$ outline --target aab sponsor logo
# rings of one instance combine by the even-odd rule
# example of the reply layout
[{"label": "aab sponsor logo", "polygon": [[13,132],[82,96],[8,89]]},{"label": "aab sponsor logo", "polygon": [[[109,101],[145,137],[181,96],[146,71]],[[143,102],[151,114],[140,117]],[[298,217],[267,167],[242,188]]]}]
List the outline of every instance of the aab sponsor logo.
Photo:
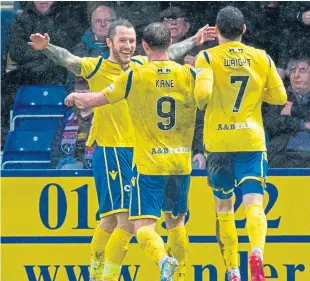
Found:
[{"label": "aab sponsor logo", "polygon": [[[88,265],[25,265],[24,267],[27,275],[28,281],[62,281],[57,277],[61,274],[63,276],[62,270],[65,272],[68,281],[89,281]],[[283,264],[280,266],[276,267],[270,264],[265,264],[266,278],[271,279],[276,279],[281,278],[280,281],[294,281],[303,280],[302,275],[305,270],[305,264]],[[200,264],[191,265],[193,269],[193,276],[189,280],[202,281],[228,281],[219,279],[219,270],[215,265],[211,264],[202,265]],[[119,280],[128,281],[135,281],[142,279],[138,277],[142,267],[141,265],[124,265],[122,268],[121,275]],[[239,251],[240,261],[240,269],[243,280],[249,280],[248,271],[248,253],[243,251]]]}]

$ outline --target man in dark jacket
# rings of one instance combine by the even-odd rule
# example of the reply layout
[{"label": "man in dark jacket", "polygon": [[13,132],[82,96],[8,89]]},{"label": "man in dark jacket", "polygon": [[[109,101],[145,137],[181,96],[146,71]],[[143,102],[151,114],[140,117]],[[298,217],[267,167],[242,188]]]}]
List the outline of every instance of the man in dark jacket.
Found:
[{"label": "man in dark jacket", "polygon": [[264,123],[267,135],[268,135],[270,142],[267,148],[269,157],[269,166],[273,168],[310,168],[310,59],[302,59],[300,60],[294,60],[290,61],[287,71],[290,81],[290,85],[287,90],[288,97],[288,101],[285,107],[281,106],[266,106],[264,110]]},{"label": "man in dark jacket", "polygon": [[[92,26],[87,30],[82,38],[82,42],[79,43],[74,49],[72,53],[77,56],[82,57],[94,57],[101,56],[106,59],[109,55],[109,49],[106,43],[106,39],[108,35],[108,32],[111,22],[115,20],[116,16],[115,12],[113,8],[100,5],[93,11],[91,20]],[[68,71],[66,87],[68,93],[75,91],[76,76],[72,72]]]},{"label": "man in dark jacket", "polygon": [[47,33],[51,35],[53,39],[53,43],[71,50],[77,43],[84,31],[83,21],[76,17],[74,12],[67,7],[63,7],[53,1],[34,1],[28,3],[23,13],[17,15],[10,31],[8,40],[9,42],[9,54],[11,59],[17,63],[18,67],[18,71],[22,73],[22,84],[59,84],[64,83],[66,76],[66,70],[58,66],[46,58],[43,53],[37,52],[28,45],[28,39],[31,34],[36,33]]},{"label": "man in dark jacket", "polygon": [[41,52],[37,52],[28,45],[29,36],[34,33],[48,33],[52,35],[52,39],[54,44],[61,46],[70,50],[78,43],[83,33],[86,29],[83,19],[78,18],[82,12],[80,10],[81,6],[69,5],[62,3],[51,1],[35,1],[27,2],[23,7],[23,11],[15,16],[15,20],[8,33],[8,50],[10,58],[17,63],[17,69],[1,76],[1,100],[2,118],[1,122],[2,132],[2,145],[5,136],[9,128],[9,115],[12,108],[15,94],[19,86],[33,84],[64,84],[66,80],[66,69],[57,65],[50,60]]}]

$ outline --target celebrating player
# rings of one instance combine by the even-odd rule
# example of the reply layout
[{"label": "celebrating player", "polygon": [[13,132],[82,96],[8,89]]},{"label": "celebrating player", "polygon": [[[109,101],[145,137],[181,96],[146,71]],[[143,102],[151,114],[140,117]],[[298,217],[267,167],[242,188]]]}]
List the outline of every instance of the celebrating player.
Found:
[{"label": "celebrating player", "polygon": [[262,120],[261,109],[262,101],[272,104],[279,105],[285,104],[287,97],[282,81],[277,72],[273,61],[265,52],[245,45],[241,43],[242,35],[246,30],[243,14],[236,8],[229,6],[219,11],[216,21],[216,26],[219,44],[217,47],[200,52],[196,60],[197,76],[195,91],[195,98],[200,110],[207,106],[205,117],[204,140],[207,156],[208,181],[213,190],[215,197],[217,218],[216,225],[218,240],[227,270],[227,274],[230,281],[241,281],[238,266],[238,239],[235,224],[232,195],[236,185],[242,189],[243,200],[247,222],[246,228],[248,233],[251,246],[251,254],[249,260],[251,271],[252,281],[264,281],[263,255],[267,226],[263,205],[263,197],[266,180],[267,162],[264,130]]},{"label": "celebrating player", "polygon": [[[168,53],[168,48],[171,43],[170,34],[166,26],[161,23],[154,23],[147,26],[143,33],[143,47],[148,56],[149,63],[124,74],[112,85],[98,93],[74,93],[69,95],[65,101],[69,104],[74,104],[81,108],[98,106],[110,103],[114,104],[122,100],[127,99],[136,139],[135,152],[135,163],[138,171],[132,181],[130,219],[134,221],[136,237],[147,256],[159,265],[161,270],[161,281],[171,281],[174,273],[174,280],[183,281],[185,277],[188,246],[188,240],[184,224],[184,217],[188,209],[188,196],[191,168],[191,147],[194,130],[196,106],[193,94],[195,71],[188,65],[182,66],[169,60]],[[161,216],[161,209],[165,214],[165,218],[168,231],[168,251],[166,252],[162,238],[155,231],[156,222]]]},{"label": "celebrating player", "polygon": [[[94,109],[94,119],[87,145],[97,144],[93,159],[93,169],[99,205],[100,223],[96,228],[91,244],[91,258],[90,277],[94,280],[110,280],[117,281],[119,277],[123,260],[128,249],[128,245],[134,232],[133,224],[128,221],[129,197],[129,189],[132,176],[132,163],[134,139],[133,130],[126,101],[122,101],[114,105]],[[32,35],[30,45],[35,49],[40,50],[55,62],[67,68],[77,75],[86,78],[90,87],[91,91],[98,91],[109,85],[126,70],[144,63],[145,57],[136,57],[131,60],[136,46],[136,34],[132,25],[126,20],[118,20],[111,23],[109,30],[107,42],[111,53],[106,61],[102,57],[92,58],[81,58],[73,55],[65,49],[50,44],[48,34],[43,35],[38,34]]]}]

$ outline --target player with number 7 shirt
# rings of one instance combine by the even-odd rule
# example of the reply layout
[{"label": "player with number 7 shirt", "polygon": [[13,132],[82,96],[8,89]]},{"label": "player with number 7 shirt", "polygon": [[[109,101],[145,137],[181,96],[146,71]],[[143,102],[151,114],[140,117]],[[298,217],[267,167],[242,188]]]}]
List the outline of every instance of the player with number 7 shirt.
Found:
[{"label": "player with number 7 shirt", "polygon": [[207,158],[208,180],[210,185],[213,189],[216,205],[216,233],[226,267],[229,281],[241,281],[238,265],[238,239],[235,223],[232,197],[235,187],[241,187],[244,207],[247,221],[246,225],[251,247],[251,254],[249,260],[251,271],[251,281],[265,281],[265,276],[263,266],[263,254],[267,228],[267,222],[263,207],[263,195],[266,182],[267,164],[265,137],[261,111],[262,102],[278,105],[285,104],[287,98],[285,88],[272,60],[265,52],[245,45],[241,43],[242,35],[246,30],[243,13],[235,7],[228,6],[219,11],[216,21],[216,30],[218,38],[219,46],[200,52],[196,61],[197,76],[194,94],[198,107],[203,110],[206,106],[204,129],[204,141]]}]

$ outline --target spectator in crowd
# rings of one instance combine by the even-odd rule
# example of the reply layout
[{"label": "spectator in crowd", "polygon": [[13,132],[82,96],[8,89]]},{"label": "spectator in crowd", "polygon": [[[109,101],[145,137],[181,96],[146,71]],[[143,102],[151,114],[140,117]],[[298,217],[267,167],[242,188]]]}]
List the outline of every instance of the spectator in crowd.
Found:
[{"label": "spectator in crowd", "polygon": [[286,106],[277,106],[265,105],[264,114],[264,121],[266,132],[269,138],[268,152],[269,158],[269,166],[273,168],[310,168],[310,59],[299,59],[297,60],[291,60],[288,65],[287,72],[290,81],[290,85],[287,89],[288,99]]},{"label": "spectator in crowd", "polygon": [[[113,7],[118,17],[124,18],[130,21],[134,27],[136,31],[137,37],[137,43],[140,44],[141,42],[142,34],[144,27],[153,22],[159,22],[160,5],[160,1],[147,1],[149,2],[141,1],[105,1],[104,5],[111,7]],[[87,3],[88,11],[89,16],[93,10],[98,6],[104,3],[101,1],[88,1]],[[142,54],[142,46],[140,52]]]},{"label": "spectator in crowd", "polygon": [[33,1],[23,4],[23,10],[20,14],[16,14],[15,20],[8,33],[8,49],[10,58],[17,63],[17,69],[6,74],[2,75],[1,88],[2,97],[1,101],[2,117],[1,123],[2,131],[2,144],[9,127],[9,112],[12,107],[15,94],[19,86],[27,84],[64,84],[66,80],[67,70],[55,64],[47,58],[43,53],[34,51],[28,44],[28,39],[31,34],[36,33],[48,33],[52,35],[52,39],[54,44],[61,46],[70,50],[79,42],[81,36],[86,29],[84,23],[83,18],[78,17],[82,14],[78,9],[80,5],[64,5],[63,3],[51,1]]},{"label": "spectator in crowd", "polygon": [[[207,49],[216,45],[215,38],[216,40],[215,28],[211,27],[208,28],[208,36],[205,43],[200,40],[196,40],[196,36],[202,31],[200,29],[197,34],[187,39],[186,38],[188,35],[190,28],[190,24],[186,16],[185,12],[180,8],[175,6],[171,6],[166,9],[160,13],[160,17],[163,23],[167,25],[170,31],[172,42],[174,44],[181,42],[182,46],[188,45],[188,51],[185,55],[181,57],[175,58],[171,55],[171,59],[181,64],[189,64],[194,66],[195,58],[198,53],[203,49]],[[193,158],[193,169],[206,169],[206,163],[204,155],[203,144],[203,133],[204,115],[204,111],[197,111],[196,117],[196,121],[195,130],[192,148]]]},{"label": "spectator in crowd", "polygon": [[[160,13],[160,17],[161,21],[165,23],[168,27],[170,31],[171,35],[172,43],[174,44],[182,41],[189,37],[189,33],[191,25],[186,15],[185,11],[180,8],[175,6],[171,6]],[[186,55],[180,58],[174,60],[179,63],[182,64],[186,63],[194,66],[195,56],[203,49],[205,49],[216,46],[215,38],[216,40],[215,29],[216,28],[210,27],[208,31],[210,35],[204,43],[198,42],[188,51]],[[191,39],[195,39],[194,35]]]},{"label": "spectator in crowd", "polygon": [[310,59],[310,49],[309,45],[310,39],[310,1],[290,1],[288,2],[281,2],[281,9],[280,18],[283,25],[283,32],[281,38],[280,48],[279,61],[277,65],[279,74],[284,77],[286,67],[290,59],[298,59],[306,57]]},{"label": "spectator in crowd", "polygon": [[[112,21],[116,20],[116,14],[113,8],[106,6],[101,5],[101,6],[96,7],[92,14],[91,23],[91,27],[87,30],[82,38],[82,42],[79,43],[74,49],[72,53],[77,56],[82,57],[94,57],[101,56],[106,59],[109,55],[109,49],[107,45],[106,40],[108,33],[109,28]],[[77,78],[72,72],[68,71],[66,87],[68,93],[75,91],[75,83]]]},{"label": "spectator in crowd", "polygon": [[[75,108],[72,111],[71,107],[60,122],[55,134],[53,144],[52,142],[51,157],[51,169],[92,169],[92,164],[93,148],[90,147],[86,147],[86,143],[90,130],[93,114],[92,109],[83,110],[79,110]],[[78,78],[76,82],[76,92],[89,92],[88,82],[82,78]]]},{"label": "spectator in crowd", "polygon": [[44,56],[44,54],[36,52],[28,45],[28,39],[31,34],[36,33],[47,33],[51,34],[55,44],[59,45],[68,49],[72,49],[76,44],[85,28],[81,26],[79,18],[75,17],[75,13],[71,13],[68,9],[60,9],[59,5],[53,1],[33,1],[28,4],[23,12],[15,17],[15,21],[11,29],[9,36],[9,51],[11,59],[18,64],[18,71],[21,72],[21,84],[57,84],[64,83],[66,76],[66,70],[53,63]]}]

